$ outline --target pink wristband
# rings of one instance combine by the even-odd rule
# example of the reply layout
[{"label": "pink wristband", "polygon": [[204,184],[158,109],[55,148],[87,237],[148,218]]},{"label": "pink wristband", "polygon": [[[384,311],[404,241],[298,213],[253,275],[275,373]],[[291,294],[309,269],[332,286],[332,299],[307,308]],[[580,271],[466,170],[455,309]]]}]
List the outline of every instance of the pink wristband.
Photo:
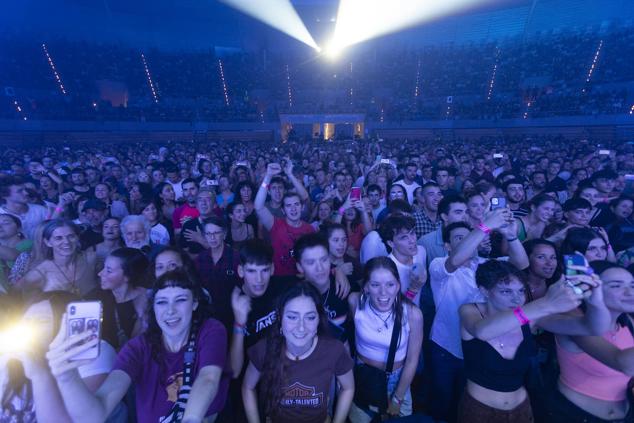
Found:
[{"label": "pink wristband", "polygon": [[530,321],[524,313],[522,308],[518,306],[518,307],[513,310],[513,312],[516,317],[522,326],[527,324],[531,322]]},{"label": "pink wristband", "polygon": [[483,223],[480,223],[478,226],[478,228],[486,234],[490,234],[492,231],[492,229],[487,226]]}]

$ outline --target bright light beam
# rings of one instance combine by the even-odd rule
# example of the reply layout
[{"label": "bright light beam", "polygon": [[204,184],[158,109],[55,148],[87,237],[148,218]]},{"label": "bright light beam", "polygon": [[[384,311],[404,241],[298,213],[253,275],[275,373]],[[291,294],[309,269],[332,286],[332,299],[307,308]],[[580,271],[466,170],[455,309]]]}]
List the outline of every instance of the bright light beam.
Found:
[{"label": "bright light beam", "polygon": [[445,0],[441,1],[419,0],[341,0],[334,35],[329,45],[329,49],[336,53],[348,46],[373,38],[401,30],[478,3],[483,3],[489,0]]},{"label": "bright light beam", "polygon": [[240,11],[277,29],[319,51],[321,50],[316,43],[289,0],[269,0],[265,1],[259,0],[219,0],[222,2]]}]

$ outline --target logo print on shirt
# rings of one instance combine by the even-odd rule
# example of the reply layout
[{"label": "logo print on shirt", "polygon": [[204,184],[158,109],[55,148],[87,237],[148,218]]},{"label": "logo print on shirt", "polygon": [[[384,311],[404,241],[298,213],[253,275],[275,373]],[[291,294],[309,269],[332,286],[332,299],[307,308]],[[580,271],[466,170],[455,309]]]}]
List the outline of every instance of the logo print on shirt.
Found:
[{"label": "logo print on shirt", "polygon": [[276,319],[276,311],[273,311],[268,314],[267,315],[262,317],[255,322],[255,333],[259,333],[261,331],[274,323]]},{"label": "logo print on shirt", "polygon": [[318,393],[315,392],[315,387],[306,386],[298,382],[296,382],[291,385],[284,388],[284,395],[280,403],[281,406],[287,407],[291,407],[295,406],[316,408],[320,407],[323,402],[324,395],[322,392]]}]

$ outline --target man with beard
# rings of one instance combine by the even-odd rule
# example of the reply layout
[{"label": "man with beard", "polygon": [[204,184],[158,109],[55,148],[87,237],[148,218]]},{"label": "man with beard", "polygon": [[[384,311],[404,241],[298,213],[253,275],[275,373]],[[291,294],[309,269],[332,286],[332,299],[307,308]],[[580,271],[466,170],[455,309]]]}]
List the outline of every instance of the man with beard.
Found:
[{"label": "man with beard", "polygon": [[415,228],[417,239],[439,228],[441,224],[441,220],[438,211],[438,206],[443,196],[439,187],[436,183],[428,182],[418,189],[415,193],[416,200],[420,208],[419,210],[414,212],[413,216],[416,222]]},{"label": "man with beard", "polygon": [[198,183],[192,178],[184,179],[181,185],[186,202],[181,206],[174,210],[172,219],[173,227],[175,234],[179,236],[185,222],[191,219],[198,217],[200,213],[196,206],[196,200],[199,188]]},{"label": "man with beard", "polygon": [[139,249],[149,257],[153,256],[154,248],[160,248],[160,246],[153,246],[150,241],[150,233],[151,227],[149,221],[140,215],[128,215],[121,221],[121,230],[122,236],[127,247]]},{"label": "man with beard", "polygon": [[198,217],[190,219],[183,224],[181,233],[179,237],[179,245],[193,257],[199,254],[206,248],[208,248],[203,232],[203,220],[210,217],[216,216],[215,210],[216,198],[215,193],[211,190],[207,188],[201,188],[196,195],[196,208],[200,214]]},{"label": "man with beard", "polygon": [[403,187],[407,194],[407,199],[411,206],[414,201],[414,193],[420,186],[415,180],[417,176],[417,166],[415,162],[410,162],[406,164],[403,174],[403,177],[404,178],[394,183]]},{"label": "man with beard", "polygon": [[301,220],[302,202],[299,193],[287,193],[282,200],[282,210],[284,214],[284,218],[275,217],[265,205],[267,190],[273,177],[281,172],[281,166],[276,163],[270,163],[256,196],[254,203],[254,208],[261,223],[270,233],[271,243],[274,249],[274,261],[275,275],[294,275],[296,271],[295,266],[295,259],[293,253],[293,245],[302,235],[314,232],[314,228],[309,224]]},{"label": "man with beard", "polygon": [[517,218],[528,215],[528,210],[522,206],[526,199],[523,182],[518,179],[511,179],[503,184],[503,190],[507,203],[507,205],[513,213],[514,217]]},{"label": "man with beard", "polygon": [[537,170],[530,175],[530,179],[531,185],[527,193],[527,197],[529,200],[538,195],[544,192],[546,187],[547,182],[546,173],[540,170]]}]

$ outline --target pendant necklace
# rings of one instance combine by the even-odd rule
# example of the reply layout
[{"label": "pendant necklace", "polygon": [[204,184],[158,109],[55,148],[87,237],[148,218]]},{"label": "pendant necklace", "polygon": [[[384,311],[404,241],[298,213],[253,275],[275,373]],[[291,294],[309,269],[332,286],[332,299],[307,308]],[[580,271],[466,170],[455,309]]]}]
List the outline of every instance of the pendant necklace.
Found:
[{"label": "pendant necklace", "polygon": [[377,312],[371,304],[369,304],[369,307],[375,316],[379,318],[383,323],[383,325],[380,325],[377,329],[377,330],[380,334],[383,330],[387,330],[389,327],[388,322],[392,316],[394,312],[392,309],[388,314],[386,318],[383,318],[379,313],[381,312]]},{"label": "pendant necklace", "polygon": [[71,280],[67,275],[61,268],[54,260],[55,259],[51,260],[59,272],[63,275],[66,280],[70,285],[70,291],[74,294],[79,294],[79,291],[76,285],[76,277],[77,267],[76,256],[72,261],[71,263],[74,264],[73,269],[73,276]]}]

